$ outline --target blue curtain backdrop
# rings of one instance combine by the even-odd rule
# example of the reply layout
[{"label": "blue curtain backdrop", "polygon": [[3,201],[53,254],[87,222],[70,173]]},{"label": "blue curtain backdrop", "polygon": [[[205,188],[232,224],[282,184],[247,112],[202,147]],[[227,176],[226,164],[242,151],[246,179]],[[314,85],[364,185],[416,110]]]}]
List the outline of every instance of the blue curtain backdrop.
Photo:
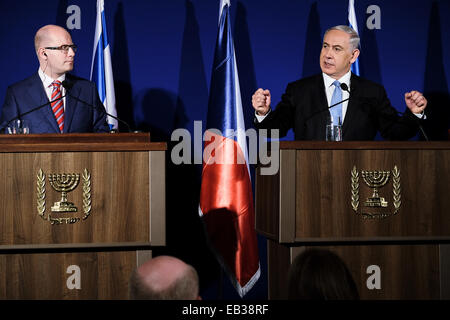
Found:
[{"label": "blue curtain backdrop", "polygon": [[[105,0],[105,7],[115,83],[118,116],[131,124],[132,128],[151,131],[153,139],[169,141],[173,129],[186,127],[193,135],[194,121],[206,121],[208,93],[217,29],[219,1],[205,0]],[[445,136],[448,125],[450,62],[450,43],[447,38],[450,28],[450,0],[403,0],[399,1],[355,0],[355,7],[362,44],[360,63],[361,76],[383,84],[393,105],[400,111],[404,110],[404,92],[414,89],[425,92],[436,105],[432,117],[438,120],[441,129],[429,128],[434,139]],[[252,127],[251,95],[257,87],[270,88],[274,105],[278,102],[288,82],[320,71],[318,61],[323,32],[330,26],[347,23],[348,0],[278,0],[232,0],[231,16],[246,124],[247,129]],[[7,86],[37,72],[38,66],[33,44],[34,35],[38,28],[46,24],[57,24],[65,26],[72,13],[67,7],[76,6],[80,9],[80,29],[69,30],[78,46],[74,74],[89,79],[95,27],[96,0],[32,0],[12,1],[0,0],[0,108],[3,103]],[[160,252],[174,254],[193,264],[201,275],[202,294],[206,297],[217,298],[218,267],[207,249],[197,213],[201,166],[197,165],[173,165],[168,154],[167,183],[168,246]],[[266,251],[264,238],[259,237],[262,277],[246,299],[267,297]],[[366,22],[373,13],[365,13],[370,4],[380,7],[380,29],[368,29]],[[223,298],[237,298],[236,294],[225,278]],[[292,132],[286,139],[293,139]]]}]

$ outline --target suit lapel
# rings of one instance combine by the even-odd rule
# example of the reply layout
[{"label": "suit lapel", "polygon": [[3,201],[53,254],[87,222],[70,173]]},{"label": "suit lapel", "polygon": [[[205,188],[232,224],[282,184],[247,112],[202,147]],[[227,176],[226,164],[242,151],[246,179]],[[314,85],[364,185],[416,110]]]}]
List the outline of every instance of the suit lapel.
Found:
[{"label": "suit lapel", "polygon": [[27,92],[31,97],[33,101],[36,101],[37,105],[41,105],[49,101],[47,97],[41,80],[37,72],[34,76],[33,80],[30,83],[30,87],[28,91],[27,89]]},{"label": "suit lapel", "polygon": [[[70,96],[67,91],[66,89],[66,105],[64,118],[64,128],[63,132],[66,133],[70,132],[71,125],[74,114],[77,107],[77,101],[73,98],[71,96],[77,97],[78,98],[80,94],[80,88],[73,86],[70,90]],[[69,78],[71,77],[67,73],[66,77],[66,80],[72,82],[73,84],[74,80]]]},{"label": "suit lapel", "polygon": [[325,129],[326,125],[331,120],[329,111],[327,110],[328,104],[324,82],[323,76],[321,73],[317,78],[317,82],[315,86],[317,89],[316,94],[315,101],[317,101],[315,109],[314,113],[315,112],[320,112],[319,116],[320,122],[319,127],[324,129],[322,130],[325,138]]},{"label": "suit lapel", "polygon": [[[30,90],[28,90],[28,94],[30,94],[33,100],[31,101],[36,101],[38,105],[42,105],[49,102],[49,100],[47,96],[41,80],[37,72],[34,77],[33,81],[31,81]],[[55,132],[60,132],[58,125],[50,104],[39,110],[36,110],[37,113],[42,115],[52,127]]]},{"label": "suit lapel", "polygon": [[359,85],[359,78],[355,75],[352,72],[351,76],[350,85],[350,98],[348,103],[347,110],[346,112],[342,130],[343,139],[345,140],[345,137],[346,133],[349,129],[352,123],[357,120],[355,117],[355,113],[357,106],[357,97],[358,91],[357,89]]}]

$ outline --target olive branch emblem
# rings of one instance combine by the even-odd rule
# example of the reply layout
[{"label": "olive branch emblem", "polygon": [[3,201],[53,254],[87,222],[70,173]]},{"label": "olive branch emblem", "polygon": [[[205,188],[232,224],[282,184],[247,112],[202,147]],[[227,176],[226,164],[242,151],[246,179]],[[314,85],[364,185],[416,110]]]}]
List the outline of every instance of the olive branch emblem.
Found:
[{"label": "olive branch emblem", "polygon": [[39,169],[37,176],[37,210],[39,215],[43,220],[47,220],[45,216],[45,196],[46,198],[45,191],[45,175],[42,170],[43,169]]},{"label": "olive branch emblem", "polygon": [[[37,202],[37,210],[38,214],[43,220],[48,221],[53,225],[66,224],[72,224],[80,221],[80,218],[74,217],[67,217],[59,218],[51,217],[50,214],[45,215],[46,207],[46,174],[40,168],[37,174],[36,190]],[[83,209],[84,215],[81,220],[86,220],[90,216],[92,207],[91,190],[91,176],[88,170],[85,168],[82,175],[83,187]]]},{"label": "olive branch emblem", "polygon": [[[380,218],[380,219],[388,217],[397,213],[401,205],[401,190],[400,175],[400,171],[396,165],[395,165],[393,170],[391,172],[392,176],[393,194],[393,203],[394,211],[391,213],[362,213],[363,218]],[[351,205],[353,210],[358,214],[359,203],[359,184],[360,176],[358,171],[354,165],[351,171]]]},{"label": "olive branch emblem", "polygon": [[356,166],[354,166],[351,172],[351,204],[354,211],[357,212],[359,204],[359,174],[357,170],[356,171]]},{"label": "olive branch emblem", "polygon": [[91,182],[90,180],[91,176],[85,167],[82,177],[83,181],[83,210],[85,215],[83,216],[83,220],[87,219],[90,214],[91,208]]}]

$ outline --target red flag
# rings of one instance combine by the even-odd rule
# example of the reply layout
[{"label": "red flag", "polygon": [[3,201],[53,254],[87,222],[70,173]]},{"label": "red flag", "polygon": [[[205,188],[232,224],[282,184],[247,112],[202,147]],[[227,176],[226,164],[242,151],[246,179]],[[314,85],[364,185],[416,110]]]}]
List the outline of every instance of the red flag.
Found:
[{"label": "red flag", "polygon": [[210,129],[205,132],[205,143],[203,163],[202,181],[199,210],[205,224],[210,243],[219,261],[241,297],[245,295],[259,278],[260,272],[256,233],[254,228],[255,222],[252,187],[248,163],[247,149],[238,76],[230,25],[229,10],[229,1],[223,1],[221,11],[210,90],[207,125]]}]

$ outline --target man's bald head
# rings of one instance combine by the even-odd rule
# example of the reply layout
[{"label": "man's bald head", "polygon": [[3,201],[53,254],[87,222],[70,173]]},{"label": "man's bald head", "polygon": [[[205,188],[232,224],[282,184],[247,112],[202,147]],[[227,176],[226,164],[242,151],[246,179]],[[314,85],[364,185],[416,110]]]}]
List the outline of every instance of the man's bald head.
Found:
[{"label": "man's bald head", "polygon": [[55,41],[55,39],[59,39],[61,36],[65,37],[68,35],[70,38],[70,34],[67,31],[67,30],[59,26],[55,25],[48,25],[41,27],[36,33],[34,41],[34,43],[36,52],[42,47],[53,45],[52,41]]},{"label": "man's bald head", "polygon": [[199,282],[197,273],[193,267],[174,257],[166,256],[159,256],[146,262],[134,271],[130,280],[130,299],[148,299],[171,300],[182,300],[197,299],[199,292]]},{"label": "man's bald head", "polygon": [[[52,25],[47,25],[40,28],[36,33],[34,42],[36,54],[42,71],[52,79],[57,79],[66,73],[72,71],[74,66],[74,61],[76,48],[73,44],[72,39],[68,31],[60,26]],[[69,46],[69,50],[61,49],[62,46]]]}]

